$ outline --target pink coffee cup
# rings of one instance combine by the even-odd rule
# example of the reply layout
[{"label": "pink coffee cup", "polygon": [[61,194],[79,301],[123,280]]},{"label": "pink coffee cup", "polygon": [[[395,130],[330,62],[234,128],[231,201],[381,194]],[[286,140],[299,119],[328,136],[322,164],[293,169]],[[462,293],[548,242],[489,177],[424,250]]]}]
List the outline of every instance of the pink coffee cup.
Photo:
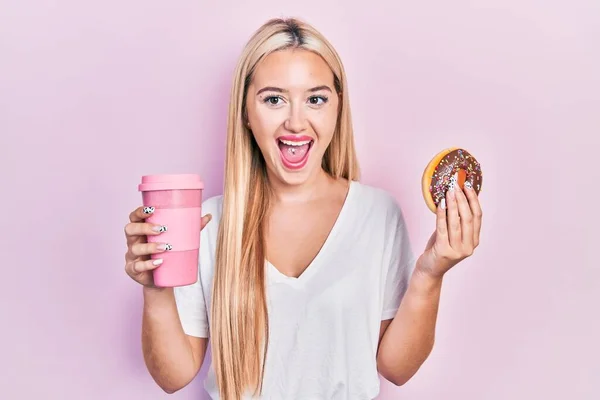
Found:
[{"label": "pink coffee cup", "polygon": [[155,285],[161,287],[174,287],[190,285],[197,281],[201,225],[201,212],[203,183],[199,175],[191,174],[161,174],[143,176],[141,183],[138,188],[142,193],[144,207],[154,207],[154,211],[146,222],[166,226],[166,231],[158,235],[148,235],[148,242],[167,243],[170,249],[151,256],[152,259],[163,259],[163,263],[152,271]]}]

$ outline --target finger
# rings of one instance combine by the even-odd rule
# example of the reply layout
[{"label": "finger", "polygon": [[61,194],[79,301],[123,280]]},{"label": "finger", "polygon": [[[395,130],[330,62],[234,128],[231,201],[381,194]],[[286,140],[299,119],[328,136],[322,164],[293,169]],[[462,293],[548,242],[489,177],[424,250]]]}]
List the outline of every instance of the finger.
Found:
[{"label": "finger", "polygon": [[201,231],[212,219],[212,215],[210,214],[206,214],[206,215],[202,217],[201,222]]},{"label": "finger", "polygon": [[130,222],[139,222],[143,221],[153,214],[155,210],[155,208],[151,206],[140,206],[130,213],[129,218]]},{"label": "finger", "polygon": [[457,184],[455,191],[461,227],[461,234],[463,249],[473,249],[473,218],[471,210],[467,199],[463,191]]},{"label": "finger", "polygon": [[138,236],[157,235],[167,231],[167,227],[164,225],[136,222],[131,222],[126,225],[124,229],[125,233],[128,238],[132,238]]},{"label": "finger", "polygon": [[447,221],[448,237],[450,246],[455,250],[459,250],[462,242],[461,233],[460,221],[456,197],[455,189],[450,188],[446,193],[447,213]]},{"label": "finger", "polygon": [[172,245],[165,243],[137,243],[130,246],[130,250],[131,254],[137,257],[160,253],[172,250]]},{"label": "finger", "polygon": [[153,259],[142,261],[138,261],[132,264],[133,266],[133,272],[138,273],[149,271],[153,270],[159,267],[163,263],[163,259],[158,258],[160,259]]},{"label": "finger", "polygon": [[469,202],[469,204],[473,217],[473,243],[474,247],[478,247],[481,228],[482,216],[482,210],[477,193],[468,182],[465,185],[465,194]]},{"label": "finger", "polygon": [[448,234],[446,212],[446,199],[443,198],[440,203],[436,211],[436,241],[439,240],[447,242],[448,240]]}]

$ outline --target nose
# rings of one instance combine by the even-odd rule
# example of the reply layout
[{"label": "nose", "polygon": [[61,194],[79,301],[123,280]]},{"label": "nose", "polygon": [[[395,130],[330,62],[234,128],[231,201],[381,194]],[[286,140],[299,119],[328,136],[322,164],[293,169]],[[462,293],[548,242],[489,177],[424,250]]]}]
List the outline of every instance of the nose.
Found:
[{"label": "nose", "polygon": [[306,116],[302,105],[295,104],[297,105],[290,107],[290,114],[287,120],[285,121],[284,126],[287,130],[294,133],[298,133],[302,132],[306,129],[307,123]]}]

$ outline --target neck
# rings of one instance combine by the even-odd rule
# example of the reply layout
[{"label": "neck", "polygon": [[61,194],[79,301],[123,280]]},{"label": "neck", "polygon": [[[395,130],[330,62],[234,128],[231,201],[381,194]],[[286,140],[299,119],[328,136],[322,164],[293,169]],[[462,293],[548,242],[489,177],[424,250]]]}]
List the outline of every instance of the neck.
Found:
[{"label": "neck", "polygon": [[271,188],[271,192],[276,203],[296,203],[305,202],[313,199],[320,193],[326,193],[325,189],[333,179],[322,169],[322,168],[318,168],[303,184],[293,185],[287,184],[269,174],[269,183]]}]

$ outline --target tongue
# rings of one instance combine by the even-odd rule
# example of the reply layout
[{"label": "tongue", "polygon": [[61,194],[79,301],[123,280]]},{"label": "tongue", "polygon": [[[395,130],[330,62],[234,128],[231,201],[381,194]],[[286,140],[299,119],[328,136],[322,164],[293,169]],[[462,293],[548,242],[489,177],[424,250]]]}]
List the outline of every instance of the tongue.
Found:
[{"label": "tongue", "polygon": [[279,147],[283,157],[290,163],[297,163],[303,160],[309,148],[309,143],[301,146],[292,146],[284,144],[281,142],[279,142]]}]

